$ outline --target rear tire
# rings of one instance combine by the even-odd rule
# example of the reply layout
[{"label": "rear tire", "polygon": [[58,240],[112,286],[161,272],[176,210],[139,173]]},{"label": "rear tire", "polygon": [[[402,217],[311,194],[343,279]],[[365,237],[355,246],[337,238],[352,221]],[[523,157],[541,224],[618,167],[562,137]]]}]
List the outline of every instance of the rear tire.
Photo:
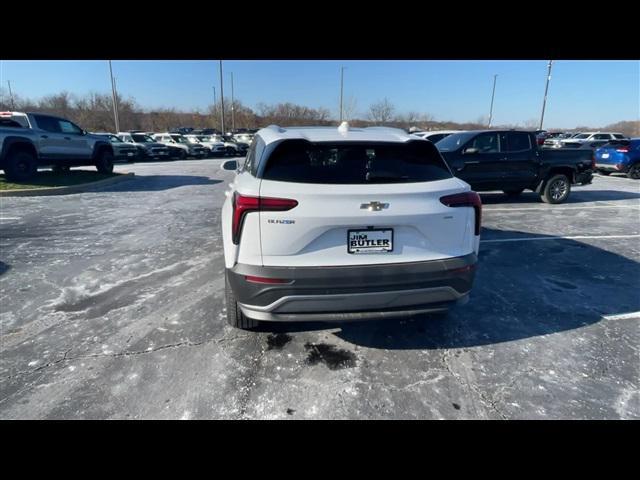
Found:
[{"label": "rear tire", "polygon": [[5,175],[7,180],[20,182],[25,181],[33,177],[37,172],[37,161],[34,155],[26,151],[17,151],[17,152],[10,154],[6,161],[4,168]]},{"label": "rear tire", "polygon": [[107,150],[103,150],[98,154],[98,158],[96,162],[96,168],[99,173],[109,174],[113,172],[114,165],[113,158],[113,154]]},{"label": "rear tire", "polygon": [[545,203],[554,204],[559,204],[564,202],[569,196],[571,189],[571,184],[567,176],[563,174],[552,175],[545,184],[541,194],[541,198]]},{"label": "rear tire", "polygon": [[244,315],[238,305],[236,297],[229,284],[227,276],[225,272],[225,295],[227,314],[227,323],[234,328],[243,329],[252,329],[257,327],[259,322],[249,318]]},{"label": "rear tire", "polygon": [[520,195],[524,190],[525,189],[513,189],[509,190],[503,190],[504,193],[509,197],[515,197]]},{"label": "rear tire", "polygon": [[627,174],[627,177],[631,179],[640,179],[640,163],[638,163],[631,166]]}]

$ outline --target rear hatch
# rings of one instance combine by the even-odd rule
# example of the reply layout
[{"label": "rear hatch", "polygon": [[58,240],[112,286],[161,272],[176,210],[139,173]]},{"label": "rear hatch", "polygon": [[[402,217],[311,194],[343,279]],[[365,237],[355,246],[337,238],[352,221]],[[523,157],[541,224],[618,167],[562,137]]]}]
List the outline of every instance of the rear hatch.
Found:
[{"label": "rear hatch", "polygon": [[595,150],[595,161],[596,165],[609,165],[613,166],[624,163],[627,161],[630,146],[630,142],[621,140],[606,145]]},{"label": "rear hatch", "polygon": [[452,208],[441,201],[442,197],[471,191],[469,186],[453,176],[431,142],[416,140],[406,144],[312,143],[301,140],[288,140],[278,146],[267,161],[260,187],[260,197],[288,200],[295,207],[282,211],[259,211],[262,263],[269,266],[338,266],[425,261],[466,255],[474,250],[475,208]]}]

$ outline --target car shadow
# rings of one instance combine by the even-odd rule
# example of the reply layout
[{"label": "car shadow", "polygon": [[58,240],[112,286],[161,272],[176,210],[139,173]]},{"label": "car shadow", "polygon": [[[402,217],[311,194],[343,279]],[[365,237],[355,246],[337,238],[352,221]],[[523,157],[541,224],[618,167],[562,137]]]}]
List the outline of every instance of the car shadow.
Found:
[{"label": "car shadow", "polygon": [[477,274],[468,305],[453,308],[445,318],[427,314],[408,318],[344,323],[332,322],[315,322],[288,324],[262,323],[259,330],[271,332],[295,332],[338,329],[333,335],[356,345],[389,350],[406,349],[437,349],[471,347],[525,339],[581,328],[599,322],[604,315],[621,314],[640,310],[640,279],[637,262],[626,257],[586,243],[522,232],[485,229],[495,239],[521,236],[547,238],[548,240],[481,244]]},{"label": "car shadow", "polygon": [[105,186],[95,190],[102,192],[130,192],[159,191],[186,186],[203,185],[214,185],[222,182],[222,180],[213,179],[204,176],[184,175],[136,175],[127,180],[115,184]]},{"label": "car shadow", "polygon": [[[606,190],[582,190],[578,189],[572,189],[569,198],[563,203],[567,204],[591,202],[596,201],[610,201],[636,199],[640,198],[640,193],[622,191]],[[491,193],[479,192],[484,205],[499,204],[524,204],[537,203],[544,204],[540,199],[539,195],[531,191],[524,191],[520,196],[510,197],[501,192],[489,192]]]}]

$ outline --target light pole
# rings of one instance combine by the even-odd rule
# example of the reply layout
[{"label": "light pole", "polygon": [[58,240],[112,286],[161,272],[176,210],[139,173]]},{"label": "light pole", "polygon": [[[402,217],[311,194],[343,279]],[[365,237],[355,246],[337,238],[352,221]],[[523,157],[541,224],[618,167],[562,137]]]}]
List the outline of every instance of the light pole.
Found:
[{"label": "light pole", "polygon": [[541,117],[540,121],[539,130],[542,130],[543,123],[546,104],[549,84],[551,77],[551,70],[553,61],[549,59],[548,67],[548,71],[545,90],[542,109]]},{"label": "light pole", "polygon": [[[214,102],[213,107],[213,115],[215,121],[215,119],[215,110],[217,106],[216,89],[215,85],[214,87],[213,85]],[[214,121],[214,126],[215,124],[215,122]]]},{"label": "light pole", "polygon": [[494,78],[492,96],[491,102],[489,119],[488,124],[488,128],[491,128],[492,122],[492,116],[495,93],[495,91],[497,78],[498,74],[494,74]]},{"label": "light pole", "polygon": [[223,82],[223,77],[222,60],[220,60],[219,63],[220,84],[221,96],[221,129],[223,136],[226,132],[225,133],[224,115],[224,103]]},{"label": "light pole", "polygon": [[342,123],[343,119],[343,83],[344,71],[345,67],[343,65],[341,68],[341,73],[340,94],[340,123]]},{"label": "light pole", "polygon": [[117,101],[117,97],[115,84],[115,80],[113,76],[112,69],[112,64],[110,59],[109,64],[110,75],[112,87],[112,98],[113,102],[114,118],[116,130],[116,133],[120,132],[119,119],[118,114]]},{"label": "light pole", "polygon": [[234,89],[233,72],[231,72],[231,102],[232,100],[231,106],[232,126],[232,132],[236,131],[235,130],[235,117],[234,96]]}]

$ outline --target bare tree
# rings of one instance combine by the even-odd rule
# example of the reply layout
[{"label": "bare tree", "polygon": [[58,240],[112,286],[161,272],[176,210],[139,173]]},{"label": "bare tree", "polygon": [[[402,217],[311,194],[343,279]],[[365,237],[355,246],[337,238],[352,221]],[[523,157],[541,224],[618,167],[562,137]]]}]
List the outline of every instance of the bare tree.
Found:
[{"label": "bare tree", "polygon": [[353,96],[349,96],[343,103],[343,119],[347,121],[354,119],[357,107],[357,99]]},{"label": "bare tree", "polygon": [[384,99],[371,105],[368,114],[368,118],[376,124],[386,123],[390,121],[392,118],[395,108],[386,97]]}]

